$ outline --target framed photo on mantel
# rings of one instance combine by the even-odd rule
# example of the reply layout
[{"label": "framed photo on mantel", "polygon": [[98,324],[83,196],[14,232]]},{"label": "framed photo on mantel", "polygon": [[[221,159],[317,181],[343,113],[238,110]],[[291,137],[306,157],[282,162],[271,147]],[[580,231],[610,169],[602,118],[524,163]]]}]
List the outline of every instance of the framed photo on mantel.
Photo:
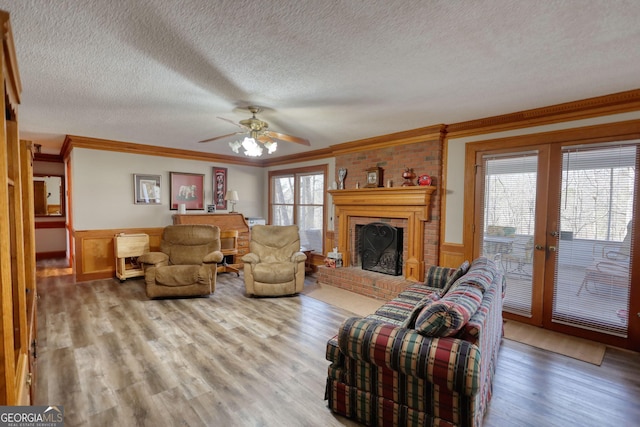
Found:
[{"label": "framed photo on mantel", "polygon": [[366,170],[366,187],[370,188],[375,187],[383,187],[383,173],[381,167],[373,167]]}]

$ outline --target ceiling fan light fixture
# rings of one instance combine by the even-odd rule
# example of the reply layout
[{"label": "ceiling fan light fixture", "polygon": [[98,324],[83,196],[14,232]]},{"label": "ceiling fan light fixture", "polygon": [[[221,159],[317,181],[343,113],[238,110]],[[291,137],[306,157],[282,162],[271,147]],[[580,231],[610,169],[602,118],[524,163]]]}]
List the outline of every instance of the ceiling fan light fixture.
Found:
[{"label": "ceiling fan light fixture", "polygon": [[255,139],[247,137],[246,136],[242,142],[242,146],[245,150],[244,155],[251,157],[257,157],[261,156],[263,152],[263,148],[257,143]]},{"label": "ceiling fan light fixture", "polygon": [[231,141],[233,142],[229,142],[229,145],[234,153],[239,153],[239,149],[242,145],[241,142],[237,141]]},{"label": "ceiling fan light fixture", "polygon": [[268,150],[268,154],[271,154],[275,152],[277,148],[277,142],[273,141],[268,141],[264,143],[264,145],[267,149]]}]

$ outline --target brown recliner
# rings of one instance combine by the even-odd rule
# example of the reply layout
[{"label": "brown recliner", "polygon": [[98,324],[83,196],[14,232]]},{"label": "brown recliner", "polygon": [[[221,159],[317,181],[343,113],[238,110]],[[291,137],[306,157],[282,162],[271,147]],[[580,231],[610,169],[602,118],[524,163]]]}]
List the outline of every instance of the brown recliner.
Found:
[{"label": "brown recliner", "polygon": [[306,255],[300,251],[300,239],[297,226],[255,225],[251,230],[251,236],[248,253],[241,258],[244,263],[244,281],[247,295],[268,296],[292,295],[301,292],[304,286]]},{"label": "brown recliner", "polygon": [[207,225],[172,225],[164,228],[159,252],[149,252],[137,258],[142,265],[144,270],[146,286],[146,293],[149,298],[191,296],[202,296],[212,294],[215,290],[217,267],[223,260],[223,255],[220,249],[220,231],[217,226]]}]

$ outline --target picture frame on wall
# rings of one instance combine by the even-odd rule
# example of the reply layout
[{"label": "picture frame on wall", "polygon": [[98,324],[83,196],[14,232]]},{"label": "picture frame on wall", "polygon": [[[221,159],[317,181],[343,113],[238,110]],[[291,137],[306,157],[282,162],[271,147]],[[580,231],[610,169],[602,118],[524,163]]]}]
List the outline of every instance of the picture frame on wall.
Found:
[{"label": "picture frame on wall", "polygon": [[204,174],[185,173],[177,172],[170,172],[170,210],[179,210],[179,205],[184,204],[187,210],[204,210]]},{"label": "picture frame on wall", "polygon": [[156,205],[161,204],[161,176],[159,175],[133,174],[134,186],[134,203],[137,204]]},{"label": "picture frame on wall", "polygon": [[225,200],[225,197],[227,189],[227,168],[213,166],[213,187],[213,203],[217,210],[227,210],[227,200]]}]

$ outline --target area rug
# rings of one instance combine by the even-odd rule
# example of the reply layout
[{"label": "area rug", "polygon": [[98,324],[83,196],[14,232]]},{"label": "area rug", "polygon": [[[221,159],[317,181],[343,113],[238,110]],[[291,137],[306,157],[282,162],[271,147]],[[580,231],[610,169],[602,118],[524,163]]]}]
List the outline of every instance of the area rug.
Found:
[{"label": "area rug", "polygon": [[[525,324],[507,319],[504,325],[504,338],[576,359],[597,365],[601,365],[607,346],[602,344]],[[307,296],[311,297],[361,316],[365,316],[372,313],[386,302],[368,297],[332,286],[315,283],[311,284],[307,283],[302,293]]]},{"label": "area rug", "polygon": [[504,338],[556,353],[600,366],[602,362],[606,349],[606,345],[595,342],[575,337],[510,320],[506,320],[504,324]]},{"label": "area rug", "polygon": [[302,294],[354,313],[361,316],[365,316],[374,312],[386,301],[364,296],[353,292],[338,288],[334,286],[318,284],[319,283],[309,284],[306,283]]}]

